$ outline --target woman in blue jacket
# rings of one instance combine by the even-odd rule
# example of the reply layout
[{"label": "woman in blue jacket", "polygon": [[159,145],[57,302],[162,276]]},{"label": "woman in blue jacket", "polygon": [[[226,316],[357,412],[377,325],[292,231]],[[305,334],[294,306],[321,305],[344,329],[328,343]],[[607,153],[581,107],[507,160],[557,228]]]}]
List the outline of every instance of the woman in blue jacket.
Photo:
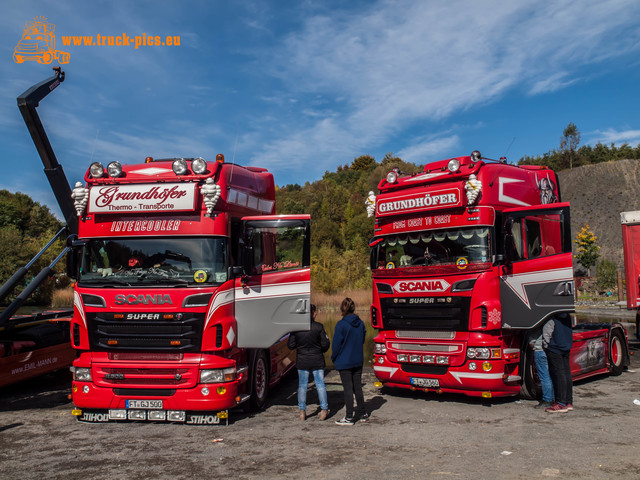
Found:
[{"label": "woman in blue jacket", "polygon": [[355,424],[353,398],[355,394],[358,410],[362,412],[361,420],[365,421],[369,418],[365,408],[361,379],[364,360],[363,347],[366,332],[364,324],[360,318],[355,314],[355,304],[352,299],[347,297],[342,301],[341,310],[343,317],[336,325],[332,342],[332,353],[331,358],[335,367],[339,372],[344,391],[344,398],[346,410],[345,417],[335,423],[341,425],[351,425]]}]

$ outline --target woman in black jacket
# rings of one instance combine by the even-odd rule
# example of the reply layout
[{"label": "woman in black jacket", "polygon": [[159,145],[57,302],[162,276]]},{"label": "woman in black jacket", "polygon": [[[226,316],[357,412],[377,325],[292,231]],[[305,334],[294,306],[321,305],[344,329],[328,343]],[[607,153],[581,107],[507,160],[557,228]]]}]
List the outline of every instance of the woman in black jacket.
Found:
[{"label": "woman in black jacket", "polygon": [[330,348],[330,341],[321,323],[315,321],[317,314],[316,306],[311,303],[311,330],[291,333],[287,344],[290,349],[297,349],[296,362],[299,377],[298,404],[300,411],[300,417],[302,421],[306,420],[306,396],[309,378],[311,374],[313,375],[319,399],[321,410],[318,416],[319,420],[326,420],[328,413],[328,400],[326,388],[324,382],[324,372],[325,364],[324,353]]}]

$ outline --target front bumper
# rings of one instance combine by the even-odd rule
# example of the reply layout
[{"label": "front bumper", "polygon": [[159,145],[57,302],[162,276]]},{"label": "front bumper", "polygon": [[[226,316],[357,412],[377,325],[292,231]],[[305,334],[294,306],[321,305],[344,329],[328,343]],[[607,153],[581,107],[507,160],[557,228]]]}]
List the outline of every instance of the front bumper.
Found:
[{"label": "front bumper", "polygon": [[[406,371],[411,368],[411,364],[398,363],[389,361],[385,355],[375,355],[373,369],[377,377],[383,386],[428,392],[464,394],[468,396],[489,398],[519,395],[521,387],[520,376],[505,374],[505,362],[501,360],[476,360],[476,370],[469,369],[470,359],[460,366],[450,366],[437,373],[423,373],[416,371]],[[411,378],[437,380],[438,386],[425,387],[412,385]],[[491,371],[484,371],[481,364],[485,362],[491,363]]]}]

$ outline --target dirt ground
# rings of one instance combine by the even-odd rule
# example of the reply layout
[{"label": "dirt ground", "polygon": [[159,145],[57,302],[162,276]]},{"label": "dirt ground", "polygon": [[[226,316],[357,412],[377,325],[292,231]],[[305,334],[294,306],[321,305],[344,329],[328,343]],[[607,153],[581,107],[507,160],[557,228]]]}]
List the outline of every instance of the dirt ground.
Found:
[{"label": "dirt ground", "polygon": [[640,406],[633,402],[640,397],[640,350],[634,341],[631,368],[618,377],[603,376],[577,383],[574,389],[575,410],[565,414],[548,414],[533,407],[537,402],[514,399],[483,401],[460,396],[381,391],[373,386],[374,372],[367,367],[363,380],[368,407],[372,414],[370,421],[346,427],[334,424],[344,413],[339,375],[333,370],[327,377],[331,415],[324,423],[317,419],[315,390],[309,391],[310,417],[304,422],[299,421],[296,400],[297,377],[295,373],[274,389],[266,410],[253,416],[233,411],[229,426],[189,426],[178,424],[127,423],[123,424],[79,424],[70,414],[72,406],[68,399],[70,375],[64,371],[0,390],[0,479],[96,478],[100,479],[211,478],[325,478],[329,479],[444,478],[460,479],[613,478],[640,479]]}]

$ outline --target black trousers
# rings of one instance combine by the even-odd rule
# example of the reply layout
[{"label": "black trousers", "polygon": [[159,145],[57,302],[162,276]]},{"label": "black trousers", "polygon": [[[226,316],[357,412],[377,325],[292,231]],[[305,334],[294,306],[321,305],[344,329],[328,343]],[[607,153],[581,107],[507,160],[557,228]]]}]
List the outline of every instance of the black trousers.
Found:
[{"label": "black trousers", "polygon": [[573,403],[572,390],[572,379],[570,367],[570,351],[561,354],[545,349],[548,361],[550,374],[552,380],[556,401],[565,405]]},{"label": "black trousers", "polygon": [[344,392],[344,399],[346,410],[346,418],[350,419],[354,418],[354,393],[358,408],[362,414],[365,412],[364,398],[361,379],[362,375],[362,366],[344,370],[339,370],[339,372]]}]

